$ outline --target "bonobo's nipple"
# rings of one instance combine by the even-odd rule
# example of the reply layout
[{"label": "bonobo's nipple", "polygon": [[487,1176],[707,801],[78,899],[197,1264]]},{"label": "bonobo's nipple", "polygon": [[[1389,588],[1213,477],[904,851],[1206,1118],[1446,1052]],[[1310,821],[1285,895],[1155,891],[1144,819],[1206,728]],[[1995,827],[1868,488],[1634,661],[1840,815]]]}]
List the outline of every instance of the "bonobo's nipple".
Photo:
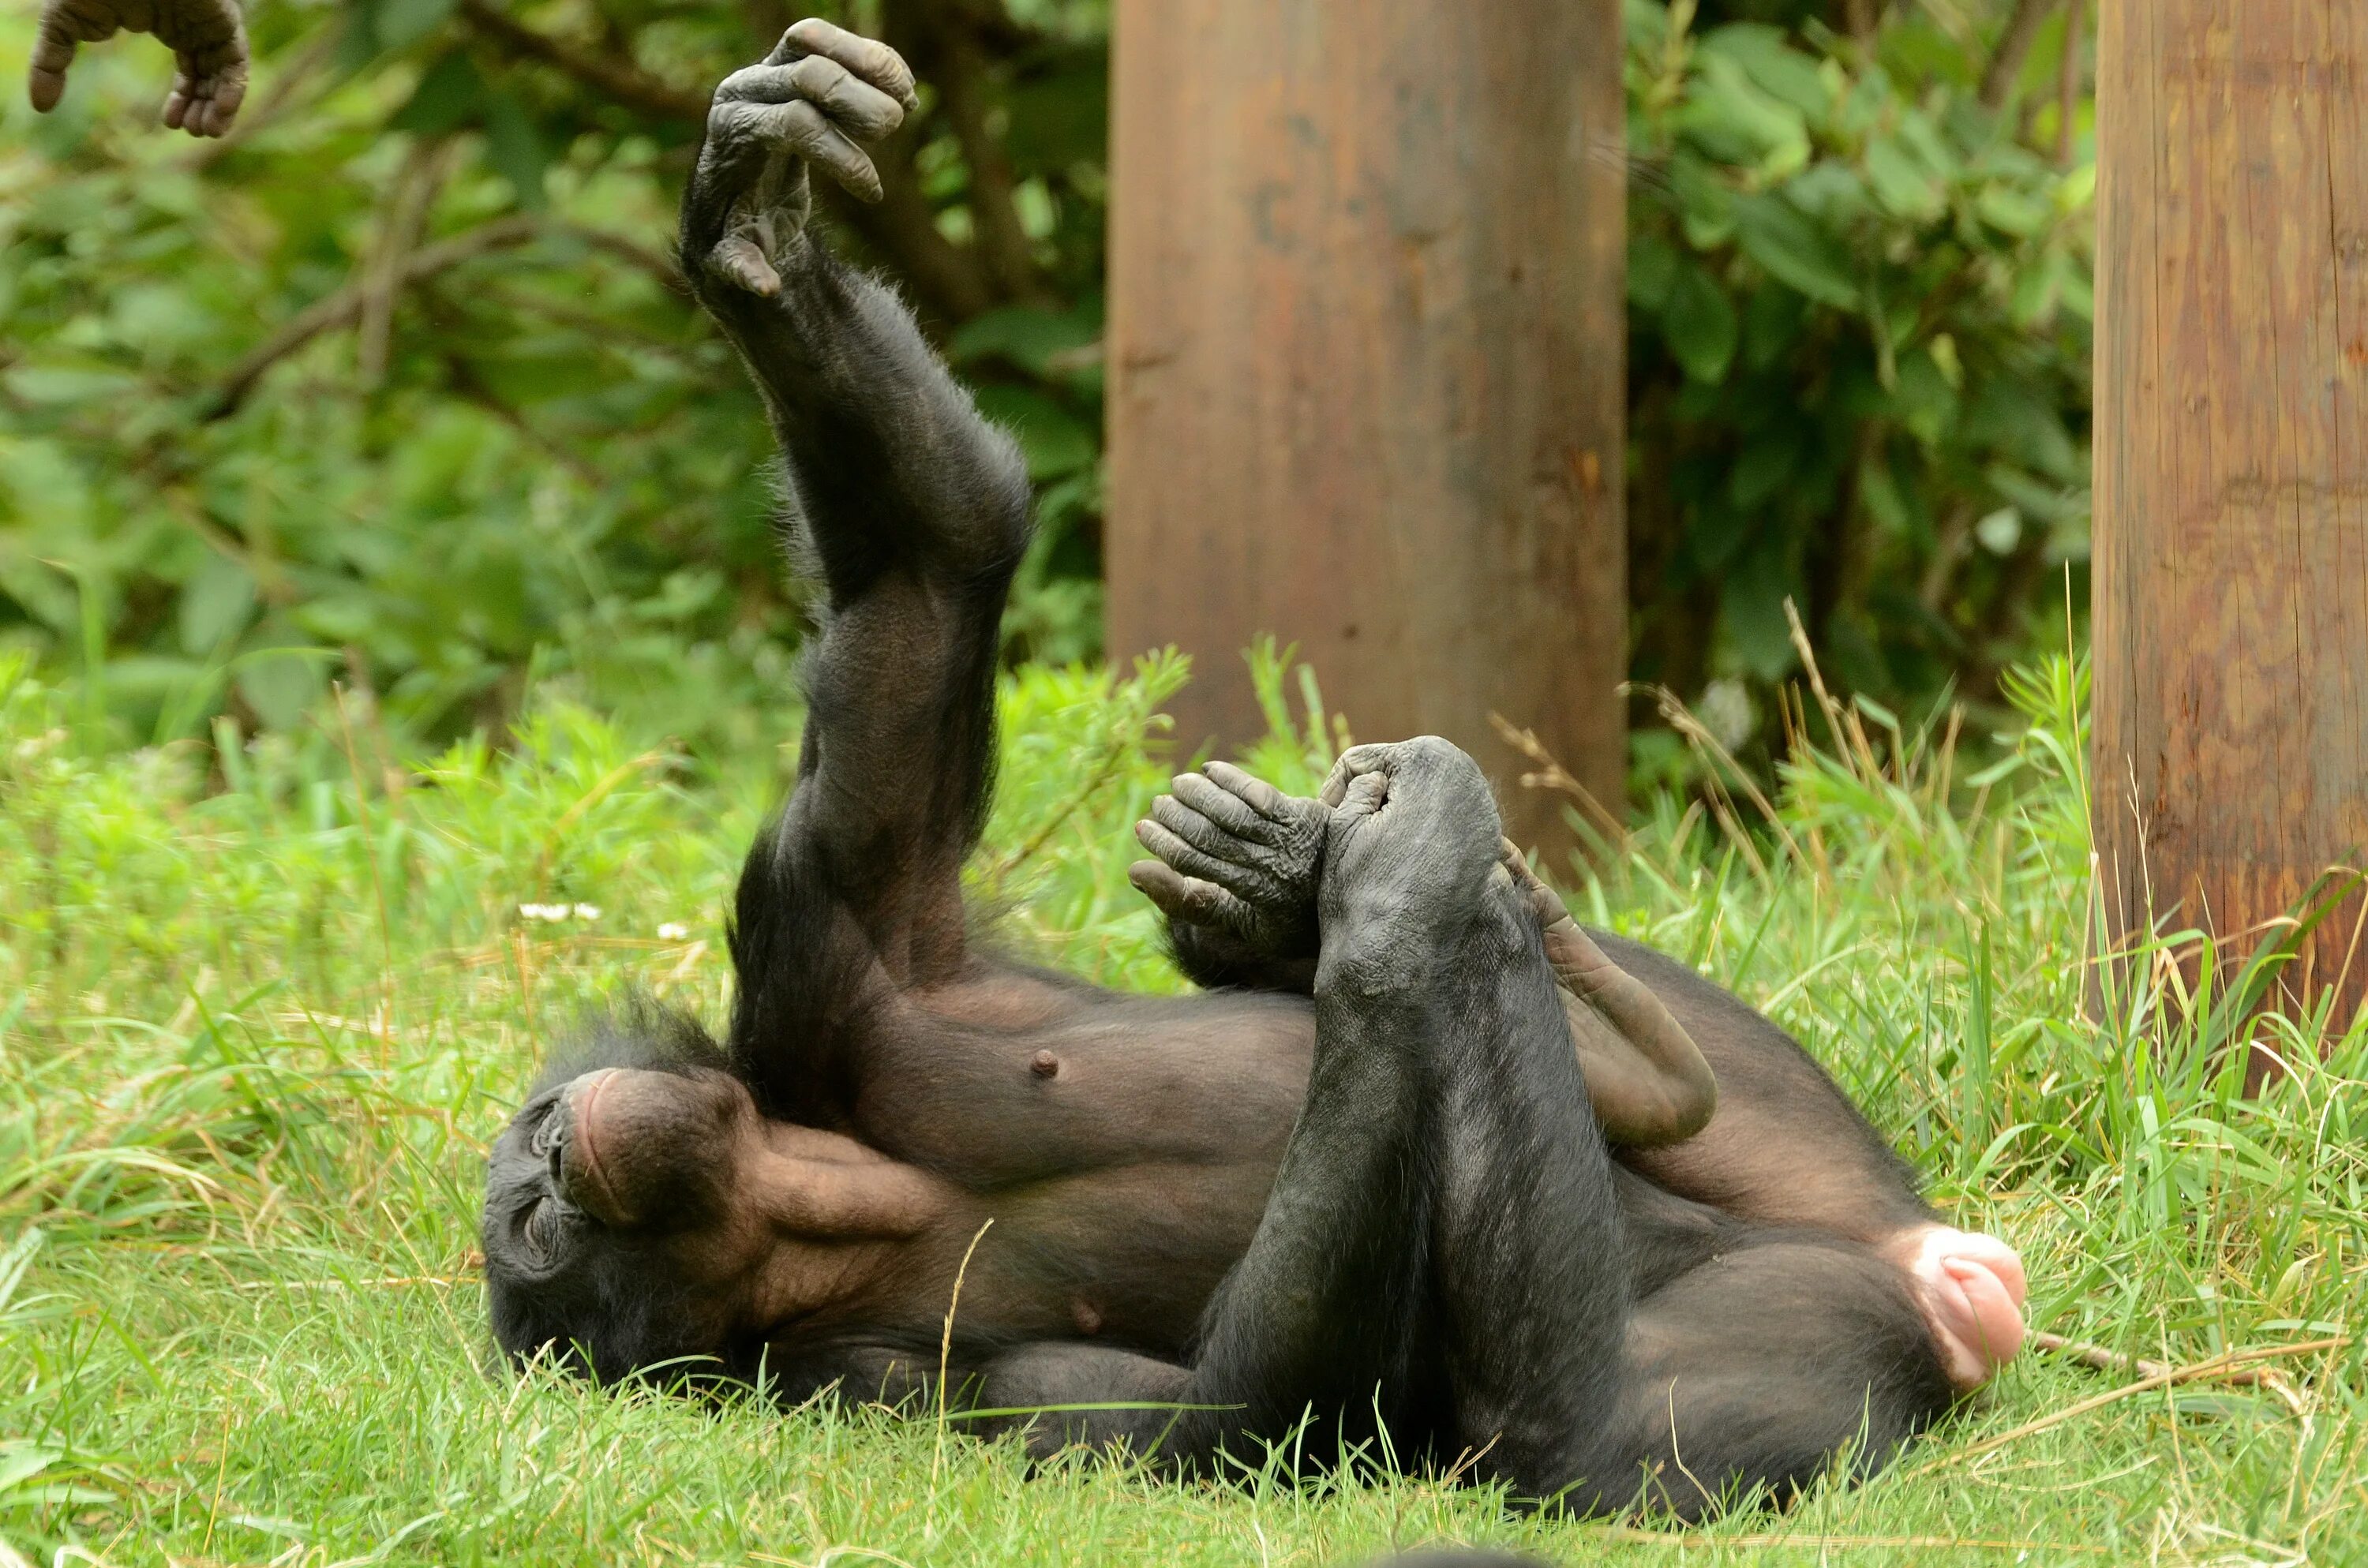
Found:
[{"label": "bonobo's nipple", "polygon": [[1079,1298],[1073,1304],[1073,1319],[1078,1331],[1083,1335],[1091,1335],[1098,1333],[1103,1323],[1102,1313],[1092,1304]]},{"label": "bonobo's nipple", "polygon": [[1029,1065],[1031,1073],[1041,1078],[1051,1078],[1057,1074],[1061,1065],[1059,1058],[1049,1051],[1040,1050],[1031,1058]]}]

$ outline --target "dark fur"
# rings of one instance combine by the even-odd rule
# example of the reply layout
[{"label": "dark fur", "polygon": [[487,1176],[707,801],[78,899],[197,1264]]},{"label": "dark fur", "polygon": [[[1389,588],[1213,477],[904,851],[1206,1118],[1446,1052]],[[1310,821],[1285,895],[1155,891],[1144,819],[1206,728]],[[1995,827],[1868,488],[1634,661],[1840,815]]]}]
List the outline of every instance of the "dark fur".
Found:
[{"label": "dark fur", "polygon": [[[1496,814],[1470,761],[1436,744],[1402,750],[1406,783],[1359,858],[1327,847],[1321,963],[1276,964],[1186,928],[1177,956],[1197,979],[1264,991],[1187,999],[1131,998],[989,962],[966,942],[959,875],[990,801],[998,614],[1028,534],[1029,485],[1011,442],[982,423],[892,294],[799,236],[777,257],[781,295],[761,300],[703,270],[746,171],[709,149],[685,199],[685,270],[762,389],[830,608],[805,671],[810,710],[797,789],[746,861],[731,941],[740,988],[722,1046],[671,1015],[634,1017],[552,1072],[494,1155],[484,1231],[495,1332],[514,1356],[580,1342],[577,1362],[602,1378],[691,1350],[797,1396],[829,1384],[912,1393],[933,1380],[951,1257],[984,1212],[1000,1226],[954,1336],[951,1369],[988,1405],[1140,1399],[1225,1408],[1039,1420],[1030,1440],[1121,1443],[1187,1469],[1282,1437],[1310,1410],[1351,1442],[1385,1422],[1401,1458],[1489,1449],[1471,1472],[1589,1509],[1661,1505],[1691,1517],[1754,1491],[1786,1496],[1849,1449],[1866,1471],[1948,1405],[1949,1390],[1904,1281],[1866,1244],[1926,1212],[1895,1156],[1797,1045],[1734,998],[1645,949],[1599,938],[1690,1029],[1721,1080],[1721,1112],[1694,1141],[1613,1162],[1595,1124],[1533,924],[1495,880]],[[699,1331],[701,1306],[660,1278],[636,1238],[575,1227],[560,1263],[527,1269],[507,1222],[539,1176],[529,1146],[537,1106],[583,1063],[714,1066],[718,1051],[768,1118],[849,1134],[977,1198],[912,1249],[911,1286],[848,1318],[781,1324],[749,1341]],[[1068,1326],[1071,1301],[1107,1309],[1107,1323]]]}]

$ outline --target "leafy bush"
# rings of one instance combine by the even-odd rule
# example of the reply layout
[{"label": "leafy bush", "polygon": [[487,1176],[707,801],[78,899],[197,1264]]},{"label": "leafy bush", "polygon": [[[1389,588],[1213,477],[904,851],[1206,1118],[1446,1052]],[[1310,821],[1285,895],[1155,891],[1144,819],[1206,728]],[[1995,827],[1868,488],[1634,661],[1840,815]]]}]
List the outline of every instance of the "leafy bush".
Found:
[{"label": "leafy bush", "polygon": [[[1873,51],[1815,25],[1794,32],[1745,20],[1697,30],[1691,1],[1628,0],[1631,198],[1632,578],[1639,615],[1635,677],[1692,696],[1724,681],[1707,709],[1733,746],[1767,729],[1775,683],[1798,667],[1784,603],[1793,601],[1827,671],[1841,687],[1892,705],[1925,706],[1953,678],[1975,699],[1993,699],[1998,670],[2029,648],[2047,608],[2086,596],[2090,163],[2063,167],[2030,149],[2010,109],[1977,100],[1978,57],[1924,12],[1891,21]],[[1647,756],[1675,759],[1674,736]]]},{"label": "leafy bush", "polygon": [[[507,725],[529,686],[556,683],[708,760],[761,745],[766,706],[781,699],[802,611],[774,557],[764,430],[731,358],[684,299],[663,245],[710,82],[768,48],[786,10],[551,0],[264,0],[253,9],[260,88],[233,140],[197,147],[150,124],[167,60],[145,39],[86,49],[59,113],[38,119],[12,94],[0,130],[0,638],[33,648],[129,741],[205,735],[213,714],[282,729],[340,680],[409,744]],[[1736,745],[1773,733],[1772,683],[1791,666],[1786,597],[1842,684],[1896,709],[1954,679],[1981,699],[2085,558],[2086,172],[2032,153],[2047,122],[1979,102],[1975,79],[2006,18],[2004,0],[1894,6],[1872,50],[1825,27],[1830,6],[1629,0],[1633,439],[1629,462],[1637,676],[1695,702]],[[1099,653],[1101,301],[1108,6],[1101,0],[880,0],[838,10],[905,48],[924,80],[922,112],[881,154],[886,201],[828,207],[847,247],[898,278],[990,414],[1019,430],[1041,493],[1042,528],[1007,624],[1011,656],[1064,662]],[[1667,733],[1643,741],[1646,773],[1687,766]],[[2061,28],[2039,35],[2023,76],[2055,73]],[[18,74],[28,30],[0,32],[0,78]]]}]

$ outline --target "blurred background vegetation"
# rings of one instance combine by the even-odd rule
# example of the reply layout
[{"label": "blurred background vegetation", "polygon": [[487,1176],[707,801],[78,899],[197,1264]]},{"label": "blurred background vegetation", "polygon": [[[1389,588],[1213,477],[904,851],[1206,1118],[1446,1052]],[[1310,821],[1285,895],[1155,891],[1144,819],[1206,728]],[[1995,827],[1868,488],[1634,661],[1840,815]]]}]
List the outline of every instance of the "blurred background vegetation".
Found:
[{"label": "blurred background vegetation", "polygon": [[[847,248],[898,279],[989,412],[1019,432],[1041,494],[1042,528],[1006,625],[1014,664],[1099,656],[1100,338],[1109,5],[1085,0],[256,0],[256,88],[232,138],[196,143],[154,126],[170,62],[147,38],[85,49],[59,111],[32,116],[19,88],[33,6],[13,0],[0,72],[0,636],[72,686],[81,723],[131,743],[300,728],[337,685],[404,753],[516,720],[529,690],[550,688],[676,739],[694,763],[776,744],[803,591],[776,564],[763,426],[736,367],[680,291],[667,240],[710,85],[811,7],[889,39],[923,79],[923,108],[880,159],[887,199],[830,208]],[[1763,762],[1782,741],[1782,681],[1797,668],[1783,604],[1794,600],[1829,680],[1884,710],[1919,714],[1948,695],[1986,707],[2008,663],[2078,635],[2066,618],[2087,600],[2090,108],[2078,0],[1626,0],[1631,199],[1629,483],[1638,782],[1683,781],[1694,754],[1655,716],[1661,689],[1693,708],[1721,744]]]}]

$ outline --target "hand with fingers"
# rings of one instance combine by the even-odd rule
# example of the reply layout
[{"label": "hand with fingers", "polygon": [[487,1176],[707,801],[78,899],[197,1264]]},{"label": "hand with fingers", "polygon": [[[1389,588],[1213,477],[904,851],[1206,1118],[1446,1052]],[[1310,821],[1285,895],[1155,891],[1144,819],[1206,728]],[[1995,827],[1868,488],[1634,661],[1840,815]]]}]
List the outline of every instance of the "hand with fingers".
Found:
[{"label": "hand with fingers", "polygon": [[232,125],[246,92],[249,65],[248,43],[235,0],[44,0],[30,62],[28,91],[34,109],[46,114],[62,99],[69,67],[80,44],[105,40],[120,30],[152,33],[175,52],[177,72],[162,116],[165,124],[200,138],[222,136]]},{"label": "hand with fingers", "polygon": [[1173,792],[1154,801],[1151,817],[1136,824],[1137,840],[1157,858],[1136,862],[1129,870],[1130,881],[1174,921],[1216,932],[1243,957],[1279,961],[1312,956],[1317,948],[1315,889],[1323,860],[1327,808],[1315,801],[1292,798],[1231,764],[1212,761],[1201,772],[1180,775],[1173,780]]},{"label": "hand with fingers", "polygon": [[723,233],[696,263],[713,275],[753,294],[770,298],[780,290],[780,267],[812,215],[808,165],[814,165],[859,199],[875,203],[883,194],[879,174],[864,148],[893,133],[917,105],[914,75],[895,50],[811,17],[791,26],[765,61],[727,76],[714,93],[695,180],[732,203]]}]

